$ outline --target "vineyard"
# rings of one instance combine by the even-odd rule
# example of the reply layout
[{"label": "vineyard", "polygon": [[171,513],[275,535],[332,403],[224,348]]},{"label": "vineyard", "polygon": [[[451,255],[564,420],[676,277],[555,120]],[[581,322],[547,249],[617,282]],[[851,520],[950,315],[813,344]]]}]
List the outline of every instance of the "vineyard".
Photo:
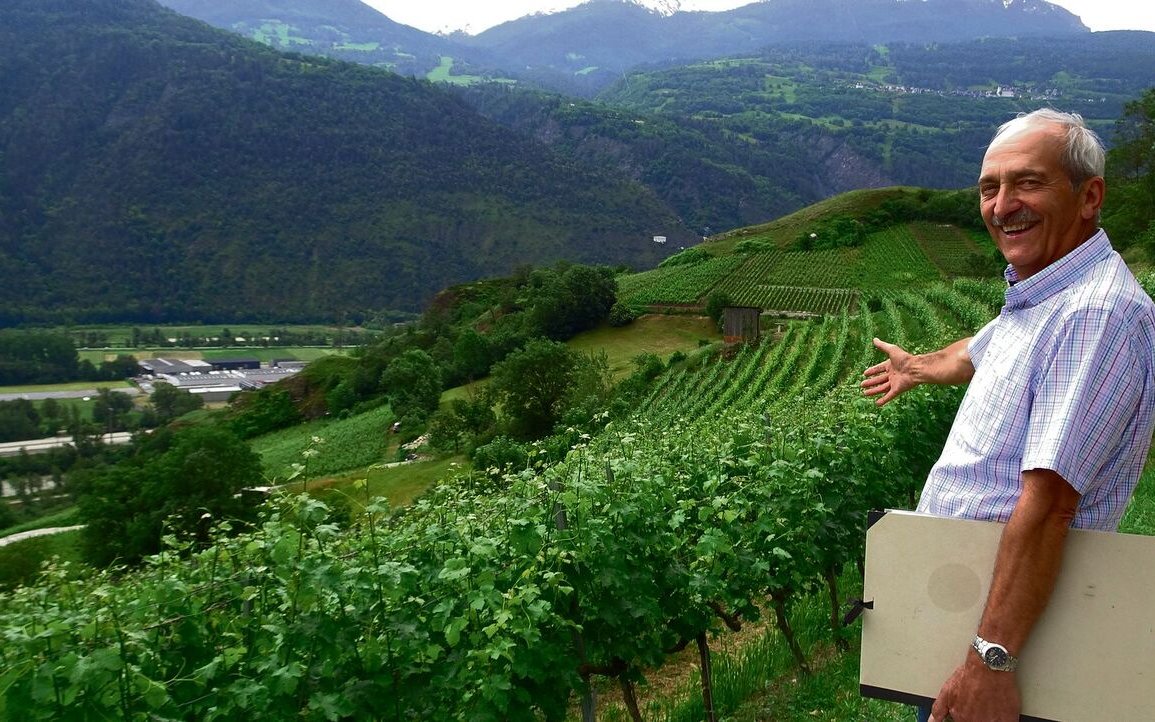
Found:
[{"label": "vineyard", "polygon": [[[597,678],[614,678],[632,718],[642,719],[635,688],[643,675],[682,648],[695,648],[707,671],[713,637],[767,616],[798,669],[811,665],[792,627],[792,609],[819,590],[832,601],[830,639],[845,641],[837,619],[840,571],[860,558],[864,514],[871,508],[909,506],[948,428],[959,395],[951,389],[919,390],[881,411],[860,396],[853,382],[875,357],[868,340],[875,336],[931,345],[967,332],[993,294],[974,281],[871,297],[878,311],[787,322],[777,336],[691,369],[670,370],[634,415],[609,421],[594,438],[573,434],[570,453],[558,464],[537,460],[518,470],[477,470],[445,480],[409,507],[393,511],[373,498],[349,522],[341,522],[320,501],[304,496],[277,501],[258,527],[194,548],[171,539],[172,548],[136,571],[71,580],[67,568],[51,568],[40,583],[0,598],[2,716],[13,719],[378,719],[561,720],[577,704],[591,720]],[[702,718],[714,718],[713,678],[701,675]]]},{"label": "vineyard", "polygon": [[893,227],[870,235],[861,247],[801,252],[777,248],[765,249],[762,242],[746,246],[739,244],[734,255],[718,256],[696,265],[662,268],[619,278],[619,297],[626,303],[637,306],[675,305],[702,306],[710,293],[720,292],[734,305],[758,307],[770,312],[822,315],[855,312],[861,291],[879,292],[924,287],[951,277],[972,273],[981,249],[965,232],[955,227],[925,222]]},{"label": "vineyard", "polygon": [[660,268],[619,278],[619,298],[625,302],[636,305],[681,304],[694,304],[722,279],[736,269],[745,260],[738,256],[719,256],[691,266],[679,266]]}]

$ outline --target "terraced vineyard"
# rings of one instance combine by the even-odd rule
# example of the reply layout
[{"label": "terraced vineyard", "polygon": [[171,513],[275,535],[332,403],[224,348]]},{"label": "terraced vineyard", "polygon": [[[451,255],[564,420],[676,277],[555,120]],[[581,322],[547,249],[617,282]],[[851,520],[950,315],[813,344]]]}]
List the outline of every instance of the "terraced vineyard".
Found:
[{"label": "terraced vineyard", "polygon": [[783,399],[814,398],[860,379],[861,371],[879,356],[870,343],[875,336],[906,346],[968,336],[997,314],[1002,297],[1001,282],[961,279],[954,282],[940,282],[919,290],[891,290],[868,295],[877,311],[852,314],[844,311],[819,320],[786,321],[781,337],[764,339],[756,350],[745,350],[732,361],[721,361],[670,377],[647,402],[645,411],[668,418],[687,417],[699,420],[729,408],[764,409],[777,405]]},{"label": "terraced vineyard", "polygon": [[732,255],[720,256],[691,267],[662,268],[619,278],[619,298],[634,306],[651,306],[664,304],[701,305],[710,292],[723,292],[732,304],[756,307],[773,312],[823,315],[857,311],[861,291],[881,291],[917,288],[972,271],[982,251],[965,232],[955,227],[919,222],[874,233],[859,247],[804,252],[779,248],[757,250],[762,241],[741,247]]},{"label": "terraced vineyard", "polygon": [[951,225],[926,222],[909,223],[909,229],[926,255],[940,271],[949,276],[966,276],[974,271],[975,256],[984,254],[983,249],[963,230]]},{"label": "terraced vineyard", "polygon": [[742,264],[744,260],[741,256],[720,256],[689,266],[663,267],[619,278],[619,299],[632,305],[697,304],[721,280]]}]

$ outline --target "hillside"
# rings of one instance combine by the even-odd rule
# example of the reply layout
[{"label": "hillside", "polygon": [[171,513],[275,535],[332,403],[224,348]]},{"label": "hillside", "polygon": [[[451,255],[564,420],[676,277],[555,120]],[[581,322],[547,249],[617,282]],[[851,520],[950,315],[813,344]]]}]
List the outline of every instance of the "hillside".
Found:
[{"label": "hillside", "polygon": [[[859,313],[868,308],[877,311],[888,297],[959,278],[998,278],[1001,267],[988,240],[974,226],[976,202],[970,192],[937,192],[908,188],[890,188],[846,193],[771,222],[720,235],[663,263],[659,268],[619,277],[619,300],[638,309],[702,312],[715,294],[731,305],[757,307],[764,315],[794,318]],[[843,239],[848,227],[856,236]]]},{"label": "hillside", "polygon": [[[79,717],[382,719],[564,720],[599,696],[606,719],[616,702],[664,719],[704,719],[707,706],[724,719],[901,720],[906,707],[859,698],[856,630],[840,624],[843,601],[860,590],[863,534],[869,509],[912,507],[956,411],[961,391],[926,384],[880,410],[856,388],[863,369],[879,359],[869,339],[880,337],[915,350],[970,334],[999,311],[1005,283],[995,275],[971,277],[958,252],[983,248],[960,224],[974,217],[974,197],[968,193],[892,188],[843,195],[770,223],[713,238],[658,269],[690,281],[706,263],[733,263],[728,279],[759,254],[775,259],[764,270],[795,289],[838,288],[854,299],[810,317],[767,320],[757,341],[722,350],[716,343],[654,363],[652,377],[630,387],[585,425],[556,427],[554,435],[532,445],[500,440],[523,455],[515,465],[439,466],[442,476],[410,504],[412,488],[387,503],[378,467],[353,475],[331,494],[274,496],[257,525],[232,522],[182,538],[140,567],[106,575],[51,563],[34,584],[0,596],[0,669],[5,669],[0,719],[67,719]],[[382,405],[369,412],[273,435],[258,442],[275,464],[372,464],[386,454],[392,410]],[[1147,475],[1121,529],[1151,534],[1154,477]],[[865,224],[862,242],[843,246],[826,235],[846,220]],[[706,671],[684,686],[657,682],[669,664]],[[475,318],[488,305],[462,299]],[[816,248],[792,251],[801,237]],[[1150,293],[1155,277],[1140,276]]]},{"label": "hillside", "polygon": [[797,160],[826,191],[822,197],[853,188],[898,184],[938,188],[960,188],[972,183],[985,146],[996,126],[1016,113],[1048,105],[1080,113],[1110,143],[1125,104],[1139,97],[1155,77],[1155,32],[1096,33],[1079,39],[982,40],[951,44],[897,43],[873,46],[858,44],[791,45],[765,49],[756,54],[629,74],[599,95],[599,101],[620,111],[704,124],[719,134],[746,143],[750,159],[772,150]]},{"label": "hillside", "polygon": [[442,58],[451,58],[458,74],[513,78],[565,92],[588,95],[616,80],[622,72],[643,65],[677,63],[756,52],[767,45],[821,43],[956,42],[982,38],[1011,38],[1085,36],[1088,31],[1070,12],[1042,0],[927,0],[917,3],[888,0],[773,0],[717,12],[660,12],[630,0],[592,0],[563,11],[528,15],[472,36],[460,32],[444,38],[398,24],[356,0],[240,0],[224,3],[202,0],[165,0],[161,3],[180,12],[282,49],[324,55],[392,68],[403,74],[423,76],[442,66]]},{"label": "hillside", "polygon": [[954,42],[977,38],[1050,37],[1087,34],[1087,30],[1078,19],[1064,9],[1041,0],[926,0],[922,2],[902,2],[895,0],[778,0],[756,2],[725,12],[678,12],[667,15],[625,0],[593,0],[563,12],[529,16],[503,24],[462,41],[502,57],[511,71],[530,72],[545,83],[567,81],[571,89],[584,88],[594,90],[616,80],[623,71],[644,64],[665,64],[751,53],[770,45],[842,42],[870,44],[901,41]]},{"label": "hillside", "polygon": [[281,50],[320,55],[387,68],[402,75],[422,77],[441,65],[442,56],[470,56],[473,62],[481,62],[489,56],[488,52],[462,46],[451,39],[428,33],[393,21],[359,0],[233,0],[226,2],[215,0],[160,0],[161,4],[182,14],[202,20],[216,27],[231,31]]},{"label": "hillside", "polygon": [[[784,39],[767,30],[765,44],[752,45],[747,30],[786,8],[794,11],[781,23],[792,23],[812,10],[775,2],[723,12],[661,14],[631,2],[591,2],[568,11],[524,18],[483,34],[510,33],[519,52],[547,51],[553,41],[600,43],[598,52],[630,52],[620,65],[637,68],[606,75],[575,52],[573,68],[563,71],[540,65],[509,74],[497,51],[481,60],[460,45],[467,37],[429,37],[438,58],[404,50],[414,37],[396,39],[394,32],[414,33],[351,1],[325,5],[308,0],[246,1],[224,5],[188,0],[173,0],[174,7],[282,48],[347,57],[410,72],[373,52],[346,49],[374,45],[367,38],[384,32],[397,57],[427,58],[418,74],[461,85],[462,98],[487,117],[581,165],[624,176],[646,186],[695,233],[705,236],[766,221],[841,192],[900,184],[950,189],[970,185],[981,149],[998,122],[1018,112],[1049,104],[1080,111],[1109,139],[1124,102],[1138,96],[1155,72],[1151,33],[1089,33],[1070,25],[1067,13],[1044,3],[865,3],[839,9],[858,24],[817,23]],[[647,44],[667,41],[692,17],[713,46],[696,39],[677,45],[680,51],[727,57],[709,61],[667,61]],[[1029,15],[1031,32],[1047,29],[1063,37],[1049,38],[1023,33],[1009,39],[998,22]],[[593,102],[531,89],[537,83],[587,94],[609,83]],[[868,44],[849,30],[877,27],[890,40]],[[337,26],[365,42],[345,42],[340,54],[330,47]],[[952,20],[924,33],[927,9]],[[523,82],[479,83],[495,76],[518,75]],[[593,40],[582,38],[586,21],[600,29]],[[278,33],[252,28],[275,17]],[[634,20],[655,25],[639,31]],[[540,71],[553,79],[526,76]]]},{"label": "hillside", "polygon": [[285,55],[177,15],[144,0],[16,0],[0,6],[0,243],[0,324],[34,321],[296,320],[357,319],[383,309],[418,310],[434,292],[457,281],[509,272],[517,265],[562,259],[648,266],[663,256],[650,237],[665,234],[678,244],[694,238],[652,192],[612,172],[582,164],[498,126],[441,89],[386,72],[345,63]]},{"label": "hillside", "polygon": [[[398,720],[417,718],[561,720],[593,684],[631,695],[652,693],[639,680],[683,646],[717,656],[715,671],[722,715],[749,695],[787,696],[793,686],[767,684],[838,655],[817,612],[840,568],[855,569],[866,509],[907,505],[935,445],[941,443],[957,395],[919,391],[883,414],[852,391],[829,391],[871,357],[866,341],[873,334],[929,343],[966,328],[945,305],[913,293],[931,312],[923,317],[904,308],[795,324],[732,357],[704,356],[663,373],[642,400],[594,436],[564,436],[565,459],[544,458],[517,472],[452,473],[400,514],[353,491],[354,504],[303,497],[280,501],[261,525],[234,538],[217,532],[186,560],[174,551],[124,575],[85,576],[64,586],[59,571],[0,605],[0,629],[13,630],[0,658],[9,673],[2,709],[11,715],[74,716],[82,705],[92,714]],[[769,632],[741,658],[722,659],[720,638],[761,618],[776,620],[781,633]],[[864,719],[848,679],[807,708],[836,693],[848,719]],[[180,634],[156,634],[166,620],[179,619]],[[701,695],[694,691],[684,718],[702,719],[691,710]],[[48,631],[39,635],[15,633],[30,626]],[[796,657],[785,640],[797,631]],[[38,695],[55,682],[61,695]]]}]

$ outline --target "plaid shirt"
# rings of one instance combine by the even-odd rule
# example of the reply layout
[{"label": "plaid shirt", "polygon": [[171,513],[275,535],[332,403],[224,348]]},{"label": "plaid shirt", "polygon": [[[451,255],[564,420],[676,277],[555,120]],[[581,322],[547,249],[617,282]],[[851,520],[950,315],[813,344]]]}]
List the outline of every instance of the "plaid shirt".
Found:
[{"label": "plaid shirt", "polygon": [[1144,465],[1152,437],[1155,402],[1155,306],[1101,231],[1053,264],[1021,282],[1008,267],[1006,301],[1000,315],[976,334],[967,347],[975,371],[940,458],[930,473],[917,510],[941,516],[1007,521],[1021,493],[1021,471],[1053,469],[1082,495],[1073,527],[1116,530]]}]

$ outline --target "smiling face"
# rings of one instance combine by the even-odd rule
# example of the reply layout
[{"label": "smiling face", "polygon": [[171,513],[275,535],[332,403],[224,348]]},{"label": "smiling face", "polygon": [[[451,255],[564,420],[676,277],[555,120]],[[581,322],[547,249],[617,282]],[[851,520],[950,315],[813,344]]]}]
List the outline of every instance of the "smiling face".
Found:
[{"label": "smiling face", "polygon": [[1104,183],[1101,177],[1092,177],[1074,187],[1063,165],[1064,138],[1058,125],[1042,125],[997,138],[988,149],[983,163],[979,181],[981,212],[991,237],[1008,262],[1014,267],[1020,279],[1028,278],[1064,256],[1096,233],[1098,211],[1104,197]]}]

